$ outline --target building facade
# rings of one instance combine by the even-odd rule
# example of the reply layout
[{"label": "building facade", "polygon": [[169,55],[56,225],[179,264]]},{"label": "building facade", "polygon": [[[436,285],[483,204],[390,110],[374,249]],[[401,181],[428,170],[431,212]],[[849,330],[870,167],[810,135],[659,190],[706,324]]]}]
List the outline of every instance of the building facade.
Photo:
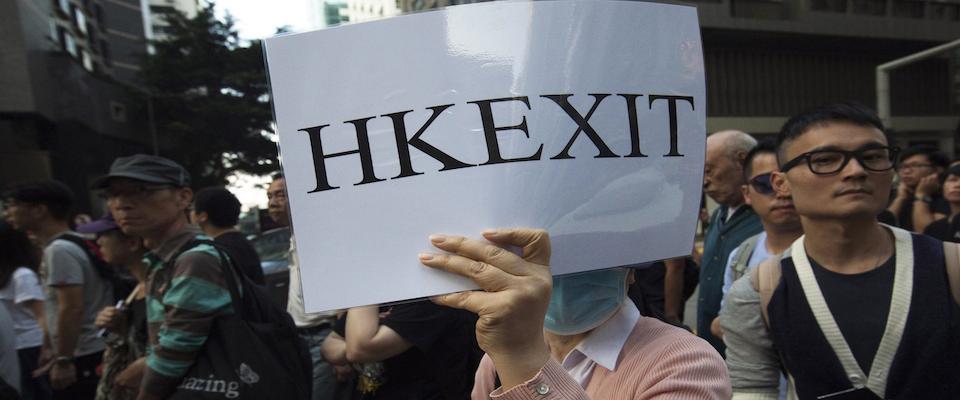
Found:
[{"label": "building facade", "polygon": [[401,14],[401,10],[397,0],[347,0],[347,5],[345,13],[350,23],[369,21],[389,17],[396,16]]},{"label": "building facade", "polygon": [[[838,100],[855,100],[876,108],[876,66],[960,38],[960,1],[868,0],[799,0],[769,1],[747,0],[710,1],[695,2],[701,19],[707,82],[708,129],[739,128],[758,134],[775,133],[790,114],[815,105]],[[955,148],[960,111],[959,91],[960,75],[957,52],[950,52],[892,71],[891,76],[891,130],[902,146],[927,142],[949,150]]]},{"label": "building facade", "polygon": [[0,42],[0,114],[0,187],[25,180],[55,178],[65,182],[78,193],[81,209],[88,213],[98,203],[87,190],[92,179],[107,170],[111,161],[117,156],[151,151],[151,141],[143,116],[145,108],[143,98],[137,95],[139,65],[145,52],[142,11],[138,0],[11,0],[0,2],[0,31],[5,39]]},{"label": "building facade", "polygon": [[[706,72],[708,130],[739,129],[762,136],[776,133],[789,116],[804,109],[828,102],[852,100],[877,107],[875,67],[883,63],[960,38],[960,0],[697,0],[691,3],[697,7],[701,25]],[[894,70],[890,79],[892,116],[890,127],[901,146],[924,143],[952,150],[959,144],[960,104],[960,52],[954,51]],[[400,11],[409,12],[474,2],[470,0],[399,0]]]},{"label": "building facade", "polygon": [[311,28],[323,28],[338,25],[344,23],[349,22],[347,9],[349,4],[344,0],[311,0],[310,5],[310,24]]},{"label": "building facade", "polygon": [[141,7],[144,12],[143,14],[144,32],[147,39],[151,41],[155,41],[164,40],[168,34],[168,25],[163,15],[168,12],[176,11],[184,14],[189,18],[195,17],[198,11],[198,0],[141,0]]}]

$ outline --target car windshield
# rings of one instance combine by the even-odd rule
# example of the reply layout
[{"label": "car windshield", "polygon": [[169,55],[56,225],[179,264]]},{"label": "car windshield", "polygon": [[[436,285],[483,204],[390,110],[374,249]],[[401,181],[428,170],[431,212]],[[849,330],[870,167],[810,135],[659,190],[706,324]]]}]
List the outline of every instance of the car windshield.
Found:
[{"label": "car windshield", "polygon": [[262,261],[277,261],[286,260],[290,244],[290,229],[285,227],[275,229],[265,232],[258,237],[252,239],[253,246],[260,257]]}]

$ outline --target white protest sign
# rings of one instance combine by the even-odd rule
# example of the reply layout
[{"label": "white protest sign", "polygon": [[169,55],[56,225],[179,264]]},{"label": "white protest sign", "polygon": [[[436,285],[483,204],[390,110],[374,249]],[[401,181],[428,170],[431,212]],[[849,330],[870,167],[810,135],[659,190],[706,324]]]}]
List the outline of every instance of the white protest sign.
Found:
[{"label": "white protest sign", "polygon": [[415,298],[475,288],[468,280],[420,265],[417,253],[432,250],[427,235],[441,233],[478,237],[485,228],[523,226],[544,228],[551,234],[553,273],[560,274],[638,263],[690,254],[700,205],[705,141],[705,108],[704,69],[696,11],[694,7],[621,1],[551,1],[547,2],[495,2],[451,7],[437,11],[266,39],[265,47],[307,311],[318,311]]}]

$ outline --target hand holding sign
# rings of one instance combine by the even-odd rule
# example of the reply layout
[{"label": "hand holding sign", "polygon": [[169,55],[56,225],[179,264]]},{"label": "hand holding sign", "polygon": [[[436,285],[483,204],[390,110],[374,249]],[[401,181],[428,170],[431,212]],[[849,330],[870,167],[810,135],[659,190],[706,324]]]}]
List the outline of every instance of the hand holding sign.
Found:
[{"label": "hand holding sign", "polygon": [[487,242],[456,236],[433,235],[429,238],[435,246],[454,254],[420,254],[422,264],[471,278],[483,291],[462,292],[438,296],[432,299],[438,304],[475,312],[479,317],[476,328],[477,342],[493,361],[504,388],[510,388],[531,379],[547,362],[549,354],[543,335],[543,323],[550,297],[552,281],[549,265],[551,252],[549,236],[546,231],[521,228],[484,231],[482,236],[496,244],[517,246],[523,248],[522,257]]}]

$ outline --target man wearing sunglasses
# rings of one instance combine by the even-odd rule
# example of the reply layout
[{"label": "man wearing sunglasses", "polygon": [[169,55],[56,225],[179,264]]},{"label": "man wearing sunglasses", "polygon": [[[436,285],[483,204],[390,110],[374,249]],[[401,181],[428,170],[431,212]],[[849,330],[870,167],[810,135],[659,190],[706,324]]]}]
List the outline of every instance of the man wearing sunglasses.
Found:
[{"label": "man wearing sunglasses", "polygon": [[[751,207],[758,216],[763,226],[764,231],[746,240],[730,254],[725,272],[723,291],[725,297],[734,282],[771,256],[780,254],[804,233],[790,195],[774,191],[771,180],[772,174],[779,169],[776,157],[776,144],[770,141],[763,141],[747,155],[744,164],[744,173],[747,183],[742,189],[745,204]],[[715,336],[722,337],[718,317],[711,326],[711,330]]]},{"label": "man wearing sunglasses", "polygon": [[781,369],[787,374],[798,399],[929,399],[954,398],[960,390],[960,313],[948,283],[943,242],[877,223],[876,216],[888,202],[897,150],[889,145],[881,122],[874,112],[859,104],[841,103],[816,108],[789,119],[778,136],[778,158],[782,169],[773,175],[773,188],[791,196],[805,232],[784,254],[761,263],[748,277],[733,283],[720,321],[728,344],[727,363],[736,399],[775,399]]}]

